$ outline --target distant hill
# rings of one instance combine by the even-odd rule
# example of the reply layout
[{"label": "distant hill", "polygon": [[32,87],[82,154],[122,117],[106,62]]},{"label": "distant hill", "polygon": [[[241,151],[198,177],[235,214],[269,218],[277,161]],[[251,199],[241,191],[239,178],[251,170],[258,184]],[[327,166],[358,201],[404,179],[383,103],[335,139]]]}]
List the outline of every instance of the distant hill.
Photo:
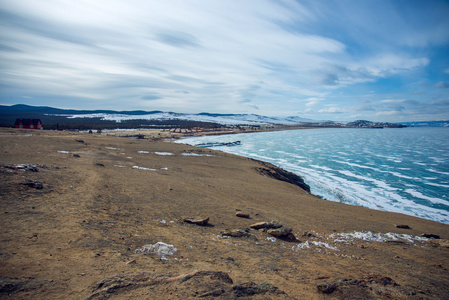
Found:
[{"label": "distant hill", "polygon": [[384,122],[374,122],[363,120],[359,120],[351,122],[350,122],[346,124],[347,127],[366,128],[397,128],[406,127],[406,125],[392,123]]},{"label": "distant hill", "polygon": [[170,112],[137,110],[133,111],[91,110],[84,110],[62,109],[44,106],[32,106],[21,104],[9,106],[0,105],[0,127],[12,127],[16,118],[24,118],[41,119],[45,129],[95,129],[100,128],[105,129],[124,128],[155,128],[178,127],[186,128],[199,127],[204,127],[208,128],[230,126],[294,126],[317,127],[348,127],[365,128],[388,127],[405,127],[402,125],[387,123],[382,123],[360,120],[348,123],[307,119],[296,116],[282,117],[275,117],[263,116],[255,114],[225,114],[209,113],[205,112],[197,114],[190,114]]},{"label": "distant hill", "polygon": [[449,127],[449,120],[445,121],[428,121],[410,122],[402,122],[399,124],[405,125],[409,127]]}]

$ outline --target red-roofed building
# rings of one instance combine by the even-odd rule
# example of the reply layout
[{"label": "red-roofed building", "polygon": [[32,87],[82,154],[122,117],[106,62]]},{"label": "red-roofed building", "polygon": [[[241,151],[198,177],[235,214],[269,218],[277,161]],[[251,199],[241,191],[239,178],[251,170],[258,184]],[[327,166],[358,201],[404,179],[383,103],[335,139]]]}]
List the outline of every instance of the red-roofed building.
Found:
[{"label": "red-roofed building", "polygon": [[15,128],[34,129],[43,129],[41,120],[39,119],[16,119],[15,126]]}]

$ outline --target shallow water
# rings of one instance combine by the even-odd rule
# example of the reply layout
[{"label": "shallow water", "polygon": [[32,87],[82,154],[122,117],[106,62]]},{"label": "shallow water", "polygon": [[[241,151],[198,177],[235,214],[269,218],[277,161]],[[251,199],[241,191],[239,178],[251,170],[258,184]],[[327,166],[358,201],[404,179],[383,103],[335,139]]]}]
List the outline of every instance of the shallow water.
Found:
[{"label": "shallow water", "polygon": [[449,224],[449,128],[428,128],[370,129],[317,129],[268,132],[188,138],[180,140],[179,142],[193,145],[210,142],[226,142],[241,141],[241,145],[229,147],[224,146],[212,147],[214,149],[269,162],[302,176],[306,183],[310,185],[312,193],[325,199],[382,210],[402,213]]}]

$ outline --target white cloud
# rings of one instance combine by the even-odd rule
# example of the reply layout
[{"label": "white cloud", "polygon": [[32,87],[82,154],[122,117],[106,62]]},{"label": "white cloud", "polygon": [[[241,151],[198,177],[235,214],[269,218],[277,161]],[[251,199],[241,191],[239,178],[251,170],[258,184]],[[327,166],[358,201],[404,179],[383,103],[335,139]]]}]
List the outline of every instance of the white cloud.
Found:
[{"label": "white cloud", "polygon": [[407,100],[403,99],[385,99],[378,102],[383,103],[401,103]]},{"label": "white cloud", "polygon": [[399,111],[384,111],[380,112],[377,112],[376,115],[379,116],[388,116],[401,114],[401,112]]},{"label": "white cloud", "polygon": [[335,106],[331,106],[329,107],[328,107],[318,110],[318,113],[335,114],[345,113],[346,111],[343,109]]},{"label": "white cloud", "polygon": [[[391,75],[406,74],[426,67],[430,60],[425,51],[410,52],[410,46],[444,43],[445,21],[439,26],[419,26],[420,39],[426,39],[420,44],[409,24],[399,22],[398,12],[390,2],[386,1],[388,12],[374,4],[355,2],[349,5],[339,1],[311,2],[255,0],[243,1],[193,0],[189,1],[173,0],[162,1],[150,0],[47,1],[19,0],[12,1],[0,0],[0,52],[1,82],[8,97],[51,97],[68,100],[63,106],[72,107],[77,103],[87,103],[96,108],[116,108],[155,109],[186,112],[208,111],[237,113],[241,111],[273,115],[306,109],[309,113],[326,114],[345,113],[334,101],[338,101],[345,107],[352,107],[345,98],[335,96],[336,92],[347,87],[376,82]],[[376,26],[379,15],[388,15],[383,24]],[[430,27],[435,29],[435,34],[427,34]]]}]

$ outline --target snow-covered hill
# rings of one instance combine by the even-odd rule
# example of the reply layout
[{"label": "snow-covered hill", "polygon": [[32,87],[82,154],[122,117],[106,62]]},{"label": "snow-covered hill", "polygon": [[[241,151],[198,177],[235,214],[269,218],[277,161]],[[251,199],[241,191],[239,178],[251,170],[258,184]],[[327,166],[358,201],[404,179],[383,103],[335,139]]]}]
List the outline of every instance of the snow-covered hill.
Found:
[{"label": "snow-covered hill", "polygon": [[104,120],[112,120],[118,122],[122,122],[128,120],[182,120],[206,122],[216,123],[226,125],[294,125],[308,123],[319,123],[324,121],[319,121],[297,117],[270,117],[253,114],[211,114],[207,113],[195,114],[187,114],[168,112],[158,112],[149,114],[137,115],[105,113],[82,114],[64,115],[70,118],[100,118]]}]

